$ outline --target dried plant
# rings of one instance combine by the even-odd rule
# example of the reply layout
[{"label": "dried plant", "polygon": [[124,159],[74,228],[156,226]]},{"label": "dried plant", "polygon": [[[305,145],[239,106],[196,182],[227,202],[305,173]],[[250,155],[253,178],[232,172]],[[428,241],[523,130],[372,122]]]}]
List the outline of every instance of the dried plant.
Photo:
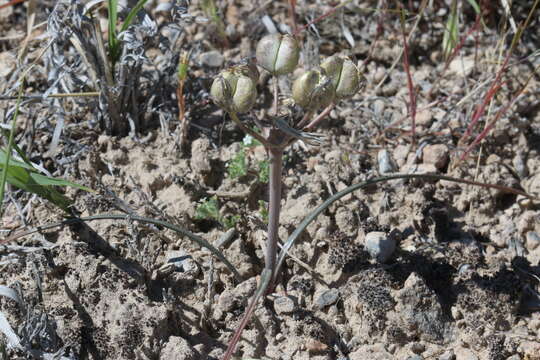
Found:
[{"label": "dried plant", "polygon": [[[179,54],[175,50],[185,20],[189,18],[185,4],[174,1],[170,9],[172,22],[167,24],[169,37],[163,37],[156,23],[143,7],[145,1],[140,1],[125,17],[123,22],[119,23],[122,12],[117,13],[111,7],[109,14],[108,43],[104,41],[104,30],[100,26],[96,15],[97,5],[103,2],[91,2],[86,7],[79,1],[68,1],[64,0],[57,3],[48,20],[48,31],[52,40],[47,56],[47,63],[49,78],[52,84],[48,92],[74,93],[91,90],[99,92],[99,98],[94,109],[95,116],[90,125],[97,126],[110,135],[126,135],[129,131],[133,134],[146,128],[151,121],[159,119],[161,123],[173,121],[175,101],[155,103],[157,99],[170,99],[174,89]],[[146,53],[149,48],[158,48],[163,55],[157,62],[147,57]],[[109,6],[114,7],[117,2],[109,0]]]}]

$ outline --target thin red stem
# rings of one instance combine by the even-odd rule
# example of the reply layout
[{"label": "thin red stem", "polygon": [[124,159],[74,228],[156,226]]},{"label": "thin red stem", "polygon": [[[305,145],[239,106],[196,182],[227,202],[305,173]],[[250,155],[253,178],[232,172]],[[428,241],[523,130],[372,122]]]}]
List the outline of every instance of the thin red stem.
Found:
[{"label": "thin red stem", "polygon": [[410,101],[409,106],[409,112],[411,116],[412,136],[412,140],[413,144],[415,143],[416,121],[416,113],[417,109],[416,102],[416,96],[413,82],[410,70],[409,57],[409,49],[408,44],[407,37],[405,33],[405,29],[404,20],[402,14],[402,32],[404,48],[403,58],[404,68],[407,75],[408,88]]},{"label": "thin red stem", "polygon": [[27,0],[13,0],[5,4],[1,4],[0,7],[0,9],[17,4],[25,1]]},{"label": "thin red stem", "polygon": [[294,37],[296,37],[297,33],[297,25],[295,9],[296,7],[296,0],[289,0],[289,15],[291,20]]},{"label": "thin red stem", "polygon": [[331,112],[335,105],[336,104],[332,103],[323,110],[313,121],[306,126],[305,125],[304,130],[310,130],[317,126],[327,115]]}]

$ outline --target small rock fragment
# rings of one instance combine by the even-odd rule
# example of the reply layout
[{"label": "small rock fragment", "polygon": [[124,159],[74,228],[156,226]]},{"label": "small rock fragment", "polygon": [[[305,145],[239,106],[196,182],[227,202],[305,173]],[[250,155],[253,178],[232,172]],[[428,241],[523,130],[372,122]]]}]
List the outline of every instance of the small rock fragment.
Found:
[{"label": "small rock fragment", "polygon": [[[0,77],[6,77],[11,73],[12,73],[15,68],[17,64],[17,60],[16,56],[15,56],[9,52],[5,51],[7,52],[1,52],[0,55],[0,68]],[[9,9],[10,11],[12,7],[11,6],[3,9],[4,12]],[[2,15],[0,15],[0,18],[2,18]]]},{"label": "small rock fragment", "polygon": [[378,263],[384,263],[388,261],[392,256],[395,250],[396,246],[396,241],[395,237],[389,236],[383,232],[371,232],[366,234],[365,241],[365,246],[371,257],[375,259]]},{"label": "small rock fragment", "polygon": [[274,300],[274,310],[275,310],[277,314],[289,314],[295,311],[295,303],[291,296],[280,296]]},{"label": "small rock fragment", "polygon": [[464,57],[458,57],[460,58],[456,58],[452,61],[451,62],[449,66],[449,71],[454,73],[458,75],[459,76],[464,77],[470,75],[474,68],[474,64],[475,64],[474,58],[470,57],[462,58]]},{"label": "small rock fragment", "polygon": [[191,152],[192,156],[191,161],[191,167],[194,172],[199,173],[209,173],[212,169],[209,158],[208,153],[211,148],[210,141],[205,138],[200,138],[192,142]]},{"label": "small rock fragment", "polygon": [[524,359],[531,360],[540,360],[540,343],[539,343],[535,341],[523,341],[519,346],[519,350],[521,351],[524,356]]},{"label": "small rock fragment", "polygon": [[197,264],[194,260],[192,256],[182,250],[171,251],[167,252],[167,262],[174,265],[176,271],[191,272],[197,272],[198,268]]},{"label": "small rock fragment", "polygon": [[429,288],[422,277],[413,271],[406,280],[402,289],[397,292],[396,297],[397,304],[395,309],[400,319],[402,325],[407,334],[411,337],[418,337],[420,341],[431,342],[437,342],[443,339],[449,329],[445,314],[437,296],[434,291]]},{"label": "small rock fragment", "polygon": [[453,350],[449,350],[443,353],[443,354],[439,356],[438,360],[456,360],[456,357]]},{"label": "small rock fragment", "polygon": [[218,51],[212,50],[214,51],[209,51],[201,54],[199,59],[202,64],[211,67],[220,67],[222,66],[224,62],[224,58],[222,54]]},{"label": "small rock fragment", "polygon": [[319,353],[328,350],[328,346],[325,344],[317,340],[311,338],[306,341],[306,351],[307,349],[309,353]]},{"label": "small rock fragment", "polygon": [[216,309],[223,313],[230,312],[236,308],[243,306],[247,304],[248,300],[254,293],[257,287],[257,282],[255,277],[253,277],[237,285],[234,289],[228,288],[221,293],[219,297],[218,302]]},{"label": "small rock fragment", "polygon": [[403,166],[406,163],[408,155],[410,151],[410,146],[400,144],[395,147],[393,153],[393,158],[395,159],[396,163],[399,167]]},{"label": "small rock fragment", "polygon": [[378,158],[378,163],[379,173],[382,174],[391,173],[396,171],[396,166],[394,160],[393,160],[389,151],[385,149],[383,149],[378,152],[377,160]]},{"label": "small rock fragment", "polygon": [[432,145],[426,145],[423,150],[423,164],[433,164],[436,168],[440,170],[444,168],[447,164],[449,159],[449,154],[448,147],[443,144],[436,144]]},{"label": "small rock fragment", "polygon": [[423,343],[416,342],[411,345],[411,351],[416,354],[420,354],[424,352],[425,350],[425,345],[421,344]]},{"label": "small rock fragment", "polygon": [[349,354],[348,359],[351,360],[390,360],[394,359],[394,356],[386,351],[384,344],[375,344],[373,345],[365,345],[361,346],[355,351]]},{"label": "small rock fragment", "polygon": [[316,309],[321,309],[325,307],[329,306],[335,303],[337,300],[339,296],[339,290],[334,288],[325,291],[317,298],[316,303],[315,305]]},{"label": "small rock fragment", "polygon": [[433,119],[433,114],[431,110],[429,109],[424,109],[426,110],[419,111],[416,115],[416,123],[417,125],[426,127],[430,125]]}]

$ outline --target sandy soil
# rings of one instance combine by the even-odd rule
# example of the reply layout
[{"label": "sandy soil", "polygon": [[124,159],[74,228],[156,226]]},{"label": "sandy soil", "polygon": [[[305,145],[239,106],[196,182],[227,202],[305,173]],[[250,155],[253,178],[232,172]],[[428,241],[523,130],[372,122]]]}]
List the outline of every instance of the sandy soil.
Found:
[{"label": "sandy soil", "polygon": [[[221,221],[197,218],[197,206],[215,195],[222,217],[236,217],[232,239],[222,249],[244,280],[238,283],[226,267],[207,251],[172,231],[134,221],[102,220],[58,228],[0,245],[0,284],[19,291],[23,305],[0,295],[0,309],[16,332],[36,354],[55,353],[58,359],[220,359],[257,285],[264,262],[261,248],[265,239],[265,218],[259,202],[267,199],[266,185],[257,178],[258,163],[266,158],[262,146],[245,150],[248,174],[234,179],[227,168],[241,149],[243,134],[210,102],[207,93],[213,77],[223,67],[253,53],[256,41],[267,32],[260,19],[267,14],[279,27],[289,24],[286,1],[261,4],[238,1],[217,2],[224,15],[230,48],[220,50],[211,24],[187,24],[182,49],[192,49],[192,69],[188,80],[187,115],[191,123],[186,152],[177,150],[177,121],[164,125],[155,119],[139,136],[113,137],[90,125],[94,110],[89,101],[66,101],[66,124],[56,152],[48,153],[56,119],[47,104],[26,104],[23,109],[19,141],[49,172],[95,189],[96,194],[67,188],[66,195],[75,200],[74,209],[83,216],[105,213],[129,213],[178,223],[217,245],[228,230]],[[245,359],[419,359],[459,360],[540,359],[540,212],[538,203],[507,192],[444,181],[393,181],[350,194],[334,204],[313,222],[294,246],[275,291],[260,304],[239,345],[237,355]],[[465,161],[458,161],[466,144],[460,143],[474,112],[494,80],[500,59],[509,50],[511,35],[503,40],[503,11],[498,4],[486,10],[485,25],[465,42],[446,70],[441,47],[449,5],[441,1],[426,10],[410,42],[411,75],[417,91],[416,138],[412,143],[407,76],[401,61],[391,68],[404,47],[398,15],[375,10],[380,2],[359,0],[302,34],[304,44],[303,63],[339,52],[359,61],[367,86],[351,99],[341,102],[319,130],[327,138],[321,147],[295,145],[286,151],[280,235],[284,240],[312,210],[336,191],[384,172],[431,172],[507,186],[540,196],[540,78],[534,74],[518,101],[497,121],[493,130]],[[488,119],[509,102],[540,63],[538,56],[527,58],[540,44],[536,15],[504,74],[505,84],[493,100]],[[51,204],[20,192],[12,192],[2,222],[3,229],[12,231],[60,220],[63,214]],[[374,261],[366,250],[366,233],[380,231],[396,240],[397,248],[386,263]],[[24,5],[0,10],[2,36],[24,32],[26,24]],[[302,24],[332,9],[326,2],[297,1],[297,19]],[[459,28],[463,35],[474,26],[475,12],[464,4]],[[47,75],[33,72],[28,93],[38,93],[48,88]],[[261,75],[259,110],[271,104],[269,77]],[[0,60],[16,54],[20,40],[0,40]],[[0,348],[0,359],[33,358],[27,351]],[[2,62],[2,92],[13,86],[6,69],[12,62]],[[513,6],[514,21],[524,21],[529,7]],[[284,100],[288,96],[291,78],[279,81]],[[38,9],[38,21],[46,20],[47,2]],[[36,56],[44,40],[32,42],[30,53]],[[193,1],[189,13],[202,16],[197,1]],[[472,135],[476,136],[487,122],[484,116]],[[164,102],[177,103],[174,91]],[[2,113],[6,114],[8,103],[3,102]],[[412,15],[407,30],[415,24]],[[418,12],[418,1],[411,2]]]}]

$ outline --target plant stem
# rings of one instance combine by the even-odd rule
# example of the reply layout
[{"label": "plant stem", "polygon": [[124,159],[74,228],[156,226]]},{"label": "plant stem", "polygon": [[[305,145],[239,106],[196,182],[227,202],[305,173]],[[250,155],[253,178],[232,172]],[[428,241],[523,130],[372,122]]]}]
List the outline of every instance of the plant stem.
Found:
[{"label": "plant stem", "polygon": [[222,359],[223,360],[230,360],[233,354],[240,339],[241,334],[251,318],[260,298],[263,296],[266,290],[269,286],[272,280],[271,274],[265,269],[262,273],[260,283],[245,313],[228,346],[227,350]]},{"label": "plant stem", "polygon": [[278,102],[279,91],[278,78],[279,77],[275,76],[273,78],[274,82],[273,80],[274,100],[273,104],[274,110],[274,115],[277,116],[278,116],[278,108],[279,100]]},{"label": "plant stem", "polygon": [[278,240],[279,218],[281,205],[282,171],[283,148],[268,148],[269,160],[269,190],[268,237],[266,245],[265,260],[265,270],[269,271],[273,278],[274,274],[276,263],[276,258],[278,250]]},{"label": "plant stem", "polygon": [[233,111],[228,112],[228,113],[237,126],[243,131],[259,141],[260,142],[267,148],[275,148],[276,146],[271,144],[268,140],[258,133],[247,127],[242,124],[237,115],[237,114]]},{"label": "plant stem", "polygon": [[310,130],[317,126],[327,115],[331,112],[335,105],[334,103],[333,103],[328,106],[313,120],[307,125],[305,126],[303,130]]}]

